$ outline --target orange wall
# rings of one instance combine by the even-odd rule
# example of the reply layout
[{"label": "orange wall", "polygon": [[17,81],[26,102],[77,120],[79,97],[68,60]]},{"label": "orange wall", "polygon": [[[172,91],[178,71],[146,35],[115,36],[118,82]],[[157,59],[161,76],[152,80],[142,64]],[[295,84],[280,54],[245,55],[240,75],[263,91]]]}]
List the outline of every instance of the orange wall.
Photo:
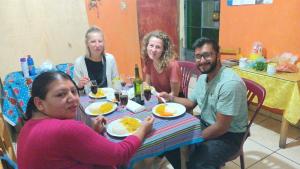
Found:
[{"label": "orange wall", "polygon": [[250,52],[254,41],[261,41],[266,50],[268,58],[273,57],[283,52],[288,51],[300,56],[300,0],[273,0],[273,4],[263,5],[254,5],[232,6],[227,6],[227,0],[221,0],[220,34],[219,39],[221,48],[236,48],[241,47],[241,51],[242,55],[248,55]]},{"label": "orange wall", "polygon": [[[127,8],[123,10],[121,8],[121,0],[100,0],[98,7],[98,9],[94,8],[90,11],[88,6],[89,0],[86,0],[86,6],[88,17],[89,25],[96,25],[102,28],[104,33],[105,43],[105,48],[106,52],[111,53],[116,57],[119,73],[122,75],[134,75],[134,66],[136,63],[140,66],[141,65],[140,54],[140,49],[139,40],[137,19],[136,0],[126,0]],[[97,17],[97,9],[98,11],[99,17]],[[141,76],[141,69],[140,74]]]}]

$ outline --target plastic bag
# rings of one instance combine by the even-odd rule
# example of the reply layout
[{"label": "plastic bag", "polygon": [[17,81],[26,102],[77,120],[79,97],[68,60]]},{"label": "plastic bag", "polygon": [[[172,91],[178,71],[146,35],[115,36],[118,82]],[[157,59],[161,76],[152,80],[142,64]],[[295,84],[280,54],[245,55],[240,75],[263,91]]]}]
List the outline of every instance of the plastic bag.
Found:
[{"label": "plastic bag", "polygon": [[283,53],[275,58],[271,59],[274,61],[278,63],[276,69],[277,71],[284,72],[289,72],[291,73],[298,72],[298,68],[296,64],[296,63],[298,59],[299,58],[291,53],[287,52],[286,52],[284,53]]},{"label": "plastic bag", "polygon": [[40,71],[43,72],[51,70],[55,70],[56,69],[54,65],[54,64],[51,63],[51,61],[47,60],[46,61],[42,63],[40,67]]}]

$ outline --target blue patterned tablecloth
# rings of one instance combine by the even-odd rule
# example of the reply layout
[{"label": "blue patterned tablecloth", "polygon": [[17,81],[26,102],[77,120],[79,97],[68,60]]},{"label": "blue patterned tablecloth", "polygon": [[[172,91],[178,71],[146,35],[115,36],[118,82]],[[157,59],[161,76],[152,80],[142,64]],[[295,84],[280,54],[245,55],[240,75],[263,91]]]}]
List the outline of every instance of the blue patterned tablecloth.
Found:
[{"label": "blue patterned tablecloth", "polygon": [[[30,96],[30,92],[31,86],[33,81],[37,75],[33,76],[31,76],[28,78],[24,78],[23,73],[19,71],[20,72],[14,72],[10,73],[5,77],[4,84],[4,91],[3,110],[3,114],[6,121],[10,124],[14,126],[18,124],[22,119],[21,118],[24,114],[26,110],[28,100],[29,100]],[[56,66],[56,69],[64,72],[69,75],[73,78],[73,72],[74,68],[73,64],[69,63],[64,63],[66,64],[60,64]]]},{"label": "blue patterned tablecloth", "polygon": [[14,72],[9,74],[5,77],[4,84],[4,92],[3,111],[4,117],[8,123],[14,126],[20,122],[22,116],[26,110],[26,106],[30,96],[30,89],[33,81],[36,76],[32,76],[29,78],[24,78],[23,73],[21,72]]}]

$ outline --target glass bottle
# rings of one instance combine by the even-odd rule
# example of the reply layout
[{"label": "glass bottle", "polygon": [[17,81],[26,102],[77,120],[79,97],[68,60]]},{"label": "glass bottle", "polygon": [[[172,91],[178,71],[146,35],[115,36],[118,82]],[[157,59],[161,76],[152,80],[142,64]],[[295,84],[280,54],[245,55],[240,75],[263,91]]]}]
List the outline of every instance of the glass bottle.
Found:
[{"label": "glass bottle", "polygon": [[134,86],[134,91],[135,101],[138,103],[143,105],[144,103],[144,101],[142,95],[142,88],[143,90],[142,84],[143,82],[139,75],[139,69],[137,64],[135,64],[135,77],[133,82]]}]

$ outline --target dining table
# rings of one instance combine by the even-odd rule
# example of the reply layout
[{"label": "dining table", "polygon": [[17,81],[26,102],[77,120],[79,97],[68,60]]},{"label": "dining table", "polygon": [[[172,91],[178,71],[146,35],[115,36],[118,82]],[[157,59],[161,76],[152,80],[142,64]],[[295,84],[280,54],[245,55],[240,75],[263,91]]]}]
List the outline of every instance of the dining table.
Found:
[{"label": "dining table", "polygon": [[5,119],[10,125],[15,126],[19,124],[23,121],[24,114],[26,110],[27,104],[28,101],[31,95],[30,92],[33,81],[41,72],[47,71],[51,71],[55,70],[64,72],[72,77],[73,77],[74,66],[70,63],[65,63],[63,64],[59,64],[54,67],[51,69],[42,69],[38,68],[36,69],[37,73],[38,74],[27,77],[24,77],[22,71],[18,71],[12,72],[6,75],[3,84],[4,95],[3,100],[3,114]]},{"label": "dining table", "polygon": [[266,90],[266,97],[263,105],[269,108],[280,110],[283,112],[282,120],[281,125],[279,145],[280,148],[285,148],[287,136],[288,128],[290,124],[295,125],[300,121],[300,72],[295,73],[279,72],[273,75],[271,75],[266,72],[262,71],[258,71],[248,68],[241,68],[238,66],[233,66],[233,70],[242,77],[248,79],[252,80],[258,83],[263,86]]},{"label": "dining table", "polygon": [[[105,115],[108,125],[113,121],[121,118],[126,116],[136,118],[142,121],[148,116],[154,116],[155,118],[152,131],[145,139],[142,145],[131,159],[129,165],[128,163],[128,168],[133,168],[135,163],[142,160],[146,158],[158,156],[168,151],[176,149],[185,146],[202,142],[204,140],[201,136],[201,131],[200,120],[194,116],[187,112],[184,113],[178,117],[168,118],[164,118],[153,115],[152,110],[154,106],[160,104],[156,96],[152,95],[150,100],[146,101],[145,105],[146,109],[142,112],[136,113],[130,111],[125,108],[118,107],[115,111],[109,114]],[[80,107],[77,112],[76,119],[82,121],[88,125],[91,125],[92,118],[95,117],[85,113],[85,108],[89,105],[95,102],[99,102],[108,101],[105,99],[94,99],[87,96],[80,96]],[[107,133],[104,133],[104,136],[108,139],[113,142],[120,142],[125,138],[114,137]]]}]

